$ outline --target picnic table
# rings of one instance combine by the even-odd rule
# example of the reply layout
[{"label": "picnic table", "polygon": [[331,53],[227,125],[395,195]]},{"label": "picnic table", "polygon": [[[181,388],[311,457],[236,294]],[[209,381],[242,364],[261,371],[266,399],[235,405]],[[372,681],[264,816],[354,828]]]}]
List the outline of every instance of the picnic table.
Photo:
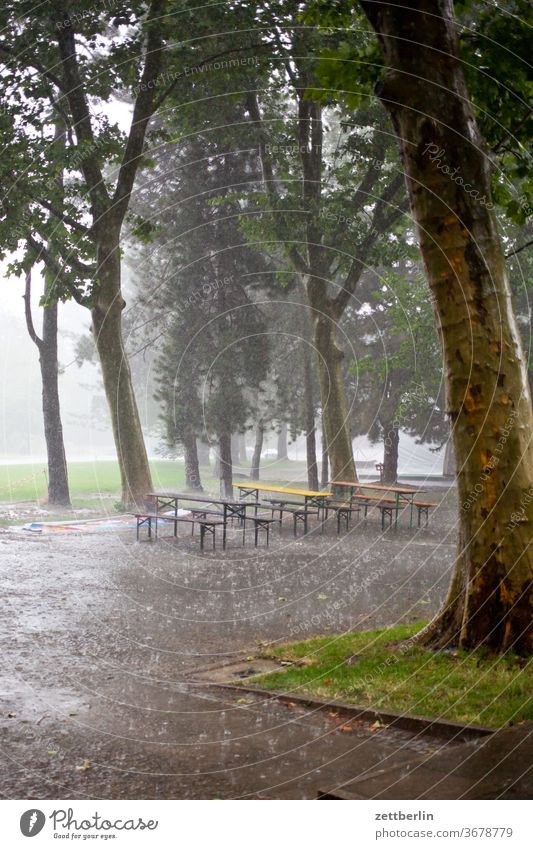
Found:
[{"label": "picnic table", "polygon": [[246,509],[252,506],[257,509],[255,503],[247,501],[228,498],[212,497],[207,494],[199,495],[192,495],[188,493],[162,492],[151,492],[146,495],[146,498],[155,502],[156,506],[156,514],[167,508],[173,509],[177,518],[179,502],[188,502],[199,503],[207,505],[219,505],[222,509],[221,514],[223,518],[223,548],[226,548],[226,527],[228,518],[236,517],[241,520],[246,517]]},{"label": "picnic table", "polygon": [[351,496],[357,495],[364,499],[365,493],[361,490],[368,490],[385,493],[390,493],[394,496],[395,506],[394,504],[395,515],[394,526],[397,527],[400,507],[402,501],[410,503],[410,526],[412,526],[413,506],[415,496],[420,493],[427,492],[423,489],[419,489],[406,485],[397,485],[377,484],[348,481],[331,481],[330,486],[341,486],[350,490]]},{"label": "picnic table", "polygon": [[327,491],[314,491],[296,488],[246,482],[246,483],[235,483],[243,500],[251,496],[257,501],[259,501],[259,492],[265,492],[276,493],[288,495],[296,495],[303,498],[305,509],[309,505],[318,507],[320,509],[324,507],[328,498],[331,497],[331,493]]}]

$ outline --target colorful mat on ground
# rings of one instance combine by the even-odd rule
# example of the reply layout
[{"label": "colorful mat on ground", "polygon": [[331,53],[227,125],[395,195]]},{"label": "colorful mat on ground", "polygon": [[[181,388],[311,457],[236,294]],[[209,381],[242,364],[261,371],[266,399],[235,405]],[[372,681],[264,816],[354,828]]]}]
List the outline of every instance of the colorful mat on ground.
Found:
[{"label": "colorful mat on ground", "polygon": [[[129,528],[136,529],[136,519],[130,515],[126,514],[115,517],[110,517],[99,519],[92,519],[67,521],[33,522],[20,526],[12,526],[9,530],[20,532],[27,532],[36,534],[73,533],[100,533],[117,531]],[[174,514],[173,511],[168,511],[161,516],[169,516],[169,522]],[[178,515],[182,516],[187,515],[189,511],[178,509]]]}]

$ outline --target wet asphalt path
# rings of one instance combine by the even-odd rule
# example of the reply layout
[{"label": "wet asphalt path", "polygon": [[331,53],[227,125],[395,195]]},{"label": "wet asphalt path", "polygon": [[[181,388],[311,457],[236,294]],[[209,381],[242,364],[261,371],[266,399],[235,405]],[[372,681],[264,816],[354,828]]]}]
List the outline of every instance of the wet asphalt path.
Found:
[{"label": "wet asphalt path", "polygon": [[405,522],[399,530],[382,533],[376,515],[337,539],[332,526],[324,536],[315,526],[306,539],[274,534],[270,549],[240,548],[238,534],[232,534],[227,552],[199,553],[197,540],[184,533],[178,541],[162,539],[156,544],[134,542],[134,532],[30,537],[6,533],[0,534],[0,565],[3,585],[1,622],[2,664],[0,679],[0,794],[2,798],[155,798],[315,797],[317,788],[437,748],[441,744],[361,723],[350,727],[333,715],[230,695],[189,680],[192,670],[257,653],[259,645],[354,628],[358,629],[427,618],[437,607],[447,587],[455,543],[453,492],[447,494],[428,531],[409,530]]}]

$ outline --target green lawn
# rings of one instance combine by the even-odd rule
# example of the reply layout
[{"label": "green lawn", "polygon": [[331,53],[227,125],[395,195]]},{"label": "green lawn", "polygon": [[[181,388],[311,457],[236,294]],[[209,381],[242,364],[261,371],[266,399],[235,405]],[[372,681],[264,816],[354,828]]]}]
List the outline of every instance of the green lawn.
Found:
[{"label": "green lawn", "polygon": [[[98,497],[108,505],[120,499],[120,478],[118,464],[114,460],[102,461],[73,462],[68,464],[71,495],[74,506],[97,506]],[[0,502],[22,502],[45,503],[47,493],[46,463],[34,464],[0,465]],[[184,485],[184,466],[181,460],[160,460],[151,461],[154,488],[182,489]],[[286,475],[286,480],[290,480],[293,473],[303,467],[302,463],[288,462],[281,464],[265,463],[264,474],[269,477],[274,473],[278,475]],[[202,470],[202,482],[205,488],[213,492],[217,492],[220,484],[209,469]],[[234,479],[239,481],[239,471],[235,470]]]},{"label": "green lawn", "polygon": [[[72,497],[76,500],[91,495],[100,494],[107,496],[120,494],[120,476],[117,462],[111,461],[77,462],[69,463],[69,480]],[[45,464],[21,464],[17,465],[0,466],[0,501],[6,502],[29,501],[39,502],[45,499],[47,488]],[[183,463],[179,461],[159,460],[151,462],[154,485],[158,487],[178,487],[183,485],[184,479]]]},{"label": "green lawn", "polygon": [[253,678],[254,682],[264,688],[334,700],[380,709],[387,709],[497,728],[503,725],[533,719],[533,664],[511,655],[500,657],[487,656],[479,652],[434,652],[402,643],[417,632],[424,623],[401,625],[386,629],[336,636],[320,637],[292,644],[282,645],[267,654],[296,664],[280,671]]}]

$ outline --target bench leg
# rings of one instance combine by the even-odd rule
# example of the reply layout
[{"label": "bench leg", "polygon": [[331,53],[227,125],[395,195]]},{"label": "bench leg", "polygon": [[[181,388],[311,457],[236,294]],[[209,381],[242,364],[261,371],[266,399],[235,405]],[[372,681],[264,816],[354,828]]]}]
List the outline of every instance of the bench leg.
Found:
[{"label": "bench leg", "polygon": [[255,527],[254,532],[254,539],[255,547],[259,546],[258,545],[258,542],[259,526],[257,522],[258,521],[254,522]]},{"label": "bench leg", "polygon": [[213,539],[213,550],[215,550],[215,544],[216,538],[215,540],[216,534],[216,528],[214,525],[211,530]]},{"label": "bench leg", "polygon": [[269,534],[270,526],[268,525],[266,525],[266,544],[268,548],[269,546]]},{"label": "bench leg", "polygon": [[201,523],[200,524],[200,548],[202,551],[204,547],[205,529],[205,525]]}]

